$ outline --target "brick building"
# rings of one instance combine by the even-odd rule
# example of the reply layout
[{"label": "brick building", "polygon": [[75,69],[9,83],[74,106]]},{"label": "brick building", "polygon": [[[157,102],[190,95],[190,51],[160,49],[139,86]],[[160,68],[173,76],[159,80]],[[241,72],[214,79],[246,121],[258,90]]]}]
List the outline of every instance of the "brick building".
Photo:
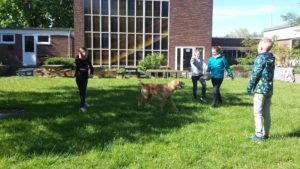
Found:
[{"label": "brick building", "polygon": [[161,53],[167,60],[167,65],[173,69],[182,70],[189,68],[189,61],[195,48],[202,48],[202,56],[206,59],[209,57],[211,48],[212,26],[212,0],[131,0],[74,0],[74,48],[77,49],[82,46],[86,46],[88,48],[93,65],[98,66],[112,68],[117,68],[129,66],[136,66],[140,60],[149,54],[156,52]]},{"label": "brick building", "polygon": [[32,28],[26,28],[24,29],[0,29],[0,62],[3,64],[8,65],[12,68],[15,68],[25,66],[38,66],[46,57],[51,56],[71,56],[74,54],[73,47],[73,34],[72,36],[73,29],[54,29]]}]

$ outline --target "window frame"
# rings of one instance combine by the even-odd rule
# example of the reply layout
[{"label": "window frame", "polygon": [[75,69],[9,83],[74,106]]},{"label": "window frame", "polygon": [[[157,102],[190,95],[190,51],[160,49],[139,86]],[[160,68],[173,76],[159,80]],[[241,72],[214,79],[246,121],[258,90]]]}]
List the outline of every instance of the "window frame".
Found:
[{"label": "window frame", "polygon": [[[0,44],[15,44],[15,34],[0,34]],[[13,36],[13,41],[3,41],[3,36]]]},{"label": "window frame", "polygon": [[[51,43],[51,36],[49,35],[37,35],[37,44],[40,45],[50,45]],[[48,42],[43,42],[45,41],[41,42],[39,41],[39,37],[41,37],[42,36],[47,36],[48,38]]]}]

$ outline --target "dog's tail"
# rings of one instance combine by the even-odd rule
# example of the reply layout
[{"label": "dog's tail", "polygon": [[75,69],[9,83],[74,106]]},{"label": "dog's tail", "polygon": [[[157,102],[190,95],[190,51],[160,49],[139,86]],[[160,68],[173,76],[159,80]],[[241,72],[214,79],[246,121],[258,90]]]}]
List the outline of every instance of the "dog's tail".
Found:
[{"label": "dog's tail", "polygon": [[137,84],[139,84],[137,85],[141,87],[145,84],[144,83],[143,84],[141,80],[138,80]]}]

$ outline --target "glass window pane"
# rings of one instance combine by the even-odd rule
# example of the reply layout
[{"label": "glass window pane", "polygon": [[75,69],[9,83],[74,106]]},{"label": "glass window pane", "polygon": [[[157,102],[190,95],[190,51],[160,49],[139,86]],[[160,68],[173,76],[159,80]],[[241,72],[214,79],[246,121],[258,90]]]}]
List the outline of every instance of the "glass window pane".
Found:
[{"label": "glass window pane", "polygon": [[91,16],[85,16],[84,19],[85,19],[84,22],[84,31],[91,31]]},{"label": "glass window pane", "polygon": [[152,33],[152,18],[146,18],[145,23],[145,29],[146,33]]},{"label": "glass window pane", "polygon": [[87,48],[91,48],[92,47],[91,42],[92,41],[91,38],[91,33],[85,33],[85,45]]},{"label": "glass window pane", "polygon": [[154,35],[154,39],[153,48],[155,50],[159,50],[160,48],[160,35]]},{"label": "glass window pane", "polygon": [[111,48],[114,49],[118,49],[118,35],[116,34],[111,34]]},{"label": "glass window pane", "polygon": [[154,21],[154,33],[160,33],[160,29],[161,31],[160,26],[160,19],[159,18],[155,18]]},{"label": "glass window pane", "polygon": [[111,0],[111,15],[118,15],[118,0]]},{"label": "glass window pane", "polygon": [[168,34],[168,19],[164,19],[163,17],[162,22],[162,33],[164,34]]},{"label": "glass window pane", "polygon": [[136,32],[139,33],[143,33],[143,18],[136,18]]},{"label": "glass window pane", "polygon": [[136,51],[136,59],[137,63],[136,63],[138,66],[138,62],[142,60],[143,60],[143,51]]},{"label": "glass window pane", "polygon": [[126,34],[120,34],[120,42],[119,40],[120,45],[120,49],[126,49],[126,42],[127,38],[126,40]]},{"label": "glass window pane", "polygon": [[146,1],[146,16],[152,16],[152,1]]},{"label": "glass window pane", "polygon": [[126,15],[126,0],[121,0],[119,1],[120,15]]},{"label": "glass window pane", "polygon": [[134,66],[134,57],[135,51],[133,50],[128,50],[128,64],[126,65],[130,66]]},{"label": "glass window pane", "polygon": [[103,33],[101,37],[102,39],[102,43],[101,41],[102,47],[103,48],[108,48],[109,46],[109,38],[107,33]]},{"label": "glass window pane", "polygon": [[128,49],[134,49],[134,44],[135,36],[132,34],[128,34]]},{"label": "glass window pane", "polygon": [[84,3],[84,14],[90,14],[91,12],[91,0],[85,0]]},{"label": "glass window pane", "polygon": [[109,53],[108,52],[110,51],[106,50],[103,50],[102,53],[102,65],[108,65],[109,63]]},{"label": "glass window pane", "polygon": [[34,36],[25,36],[25,52],[34,52],[35,50],[34,40]]},{"label": "glass window pane", "polygon": [[118,18],[116,17],[111,17],[111,32],[118,32]]},{"label": "glass window pane", "polygon": [[[13,35],[3,35],[3,42],[13,42],[14,40]],[[38,36],[38,42],[49,42],[49,36]]]},{"label": "glass window pane", "polygon": [[158,16],[160,16],[160,2],[158,1],[154,1],[154,16],[160,17]]},{"label": "glass window pane", "polygon": [[93,53],[93,65],[100,65],[100,50],[94,50]]},{"label": "glass window pane", "polygon": [[101,14],[104,15],[108,15],[108,0],[101,0]]},{"label": "glass window pane", "polygon": [[168,17],[169,9],[169,2],[162,2],[162,17]]},{"label": "glass window pane", "polygon": [[135,0],[128,0],[128,16],[134,16],[135,14]]},{"label": "glass window pane", "polygon": [[136,4],[137,2],[136,7],[136,16],[143,16],[143,0],[137,0]]},{"label": "glass window pane", "polygon": [[120,51],[120,66],[126,66],[126,55],[127,57],[126,51]]},{"label": "glass window pane", "polygon": [[162,43],[161,41],[162,45],[162,49],[164,50],[167,50],[168,48],[168,36],[166,35],[161,35],[163,36],[162,39]]},{"label": "glass window pane", "polygon": [[152,55],[152,51],[145,51],[145,57],[148,57]]},{"label": "glass window pane", "polygon": [[94,33],[93,36],[93,48],[100,48],[100,33]]},{"label": "glass window pane", "polygon": [[136,49],[143,49],[143,35],[141,34],[137,34],[136,37]]},{"label": "glass window pane", "polygon": [[93,9],[93,14],[100,14],[100,1],[98,0],[92,0],[93,5],[92,3]]},{"label": "glass window pane", "polygon": [[164,59],[165,62],[162,63],[163,66],[167,66],[168,56],[168,52],[166,51],[162,51],[161,54]]},{"label": "glass window pane", "polygon": [[118,65],[118,51],[116,50],[112,50],[111,53],[111,65]]},{"label": "glass window pane", "polygon": [[102,28],[102,32],[108,32],[108,17],[106,16],[102,16],[102,26],[101,24]]},{"label": "glass window pane", "polygon": [[129,17],[128,20],[128,31],[129,33],[133,33],[136,31],[134,29],[135,25],[134,20],[136,19]]},{"label": "glass window pane", "polygon": [[93,19],[93,31],[95,31],[99,32],[100,30],[100,17],[98,16],[94,16]]},{"label": "glass window pane", "polygon": [[126,17],[120,17],[120,32],[126,32]]},{"label": "glass window pane", "polygon": [[152,35],[145,35],[145,48],[148,49],[152,49]]}]

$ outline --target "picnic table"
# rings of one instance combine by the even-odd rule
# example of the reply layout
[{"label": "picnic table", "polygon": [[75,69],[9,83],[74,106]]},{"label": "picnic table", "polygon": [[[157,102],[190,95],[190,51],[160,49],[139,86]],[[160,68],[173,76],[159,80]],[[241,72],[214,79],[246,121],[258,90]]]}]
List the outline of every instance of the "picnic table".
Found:
[{"label": "picnic table", "polygon": [[33,76],[33,73],[34,69],[32,68],[20,68],[22,69],[18,69],[16,73],[17,76]]},{"label": "picnic table", "polygon": [[163,74],[162,75],[162,77],[167,78],[171,77],[172,74],[175,74],[175,77],[178,78],[182,76],[184,73],[185,78],[188,78],[188,71],[184,70],[183,71],[179,70],[175,70],[161,69],[148,69],[147,71],[146,69],[146,74],[147,72],[148,76],[151,76],[151,74],[154,74],[157,79],[159,73]]},{"label": "picnic table", "polygon": [[140,76],[140,75],[138,71],[138,68],[136,67],[125,67],[123,71],[121,72],[122,78],[126,78],[126,75],[137,75],[138,79]]}]

